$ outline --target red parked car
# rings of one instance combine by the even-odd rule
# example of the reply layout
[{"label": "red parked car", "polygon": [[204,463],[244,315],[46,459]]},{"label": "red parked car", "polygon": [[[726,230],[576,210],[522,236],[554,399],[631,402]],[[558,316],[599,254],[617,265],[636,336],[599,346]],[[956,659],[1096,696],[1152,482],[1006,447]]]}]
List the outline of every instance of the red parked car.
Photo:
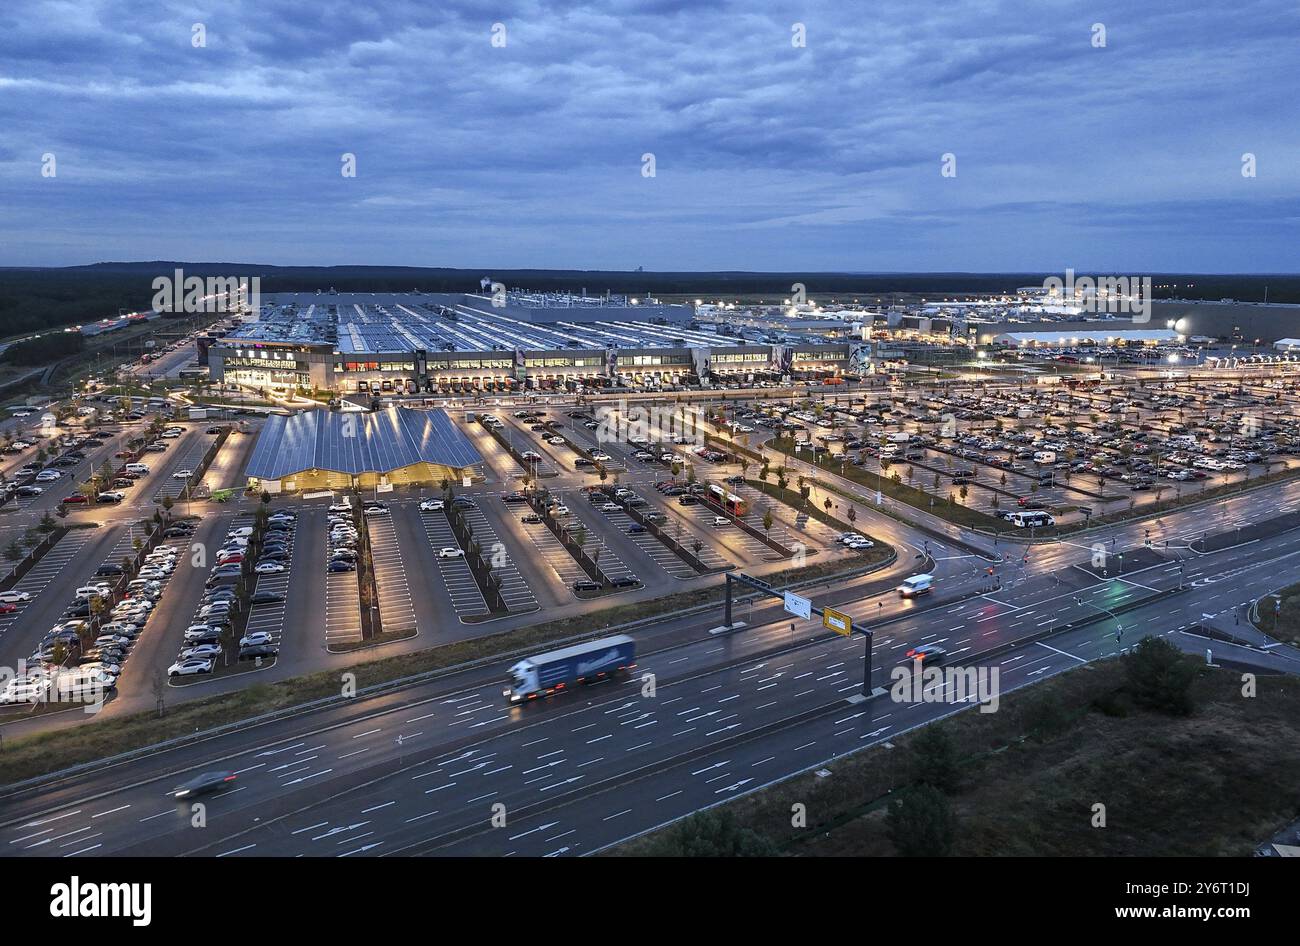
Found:
[{"label": "red parked car", "polygon": [[84,504],[88,502],[87,497],[79,494],[74,494],[63,498],[61,502],[65,504]]},{"label": "red parked car", "polygon": [[0,602],[0,614],[5,614],[14,612],[18,610],[15,604],[4,602]]}]

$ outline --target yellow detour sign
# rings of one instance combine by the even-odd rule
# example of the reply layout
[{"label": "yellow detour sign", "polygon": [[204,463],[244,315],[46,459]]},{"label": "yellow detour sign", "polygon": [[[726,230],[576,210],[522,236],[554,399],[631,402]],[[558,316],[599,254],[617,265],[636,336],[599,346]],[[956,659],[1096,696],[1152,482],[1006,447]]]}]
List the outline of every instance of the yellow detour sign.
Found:
[{"label": "yellow detour sign", "polygon": [[823,621],[824,627],[844,636],[851,636],[852,632],[851,618],[845,613],[827,607],[823,609]]}]

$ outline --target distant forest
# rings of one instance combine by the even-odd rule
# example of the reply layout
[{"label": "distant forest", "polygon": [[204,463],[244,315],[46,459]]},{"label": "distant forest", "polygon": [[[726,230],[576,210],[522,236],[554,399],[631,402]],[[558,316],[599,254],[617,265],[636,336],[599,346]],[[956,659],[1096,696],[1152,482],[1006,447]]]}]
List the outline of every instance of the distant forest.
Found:
[{"label": "distant forest", "polygon": [[[152,262],[104,263],[78,267],[42,269],[0,269],[0,338],[57,326],[81,324],[116,315],[119,309],[137,311],[149,307],[153,298],[152,279],[181,267],[187,276],[260,276],[262,293],[335,288],[339,291],[477,291],[481,277],[488,276],[509,286],[545,290],[586,290],[592,293],[614,292],[637,296],[655,295],[748,296],[789,294],[792,283],[803,283],[812,297],[953,295],[1010,291],[1021,286],[1041,284],[1048,273],[912,273],[894,274],[700,272],[631,272],[564,270],[477,270],[407,267],[279,267],[248,264]],[[1232,275],[1152,274],[1154,283],[1194,284],[1192,291],[1155,290],[1156,298],[1178,296],[1212,300],[1231,298],[1245,302],[1264,301],[1267,286],[1268,302],[1300,302],[1300,275],[1236,276]]]}]

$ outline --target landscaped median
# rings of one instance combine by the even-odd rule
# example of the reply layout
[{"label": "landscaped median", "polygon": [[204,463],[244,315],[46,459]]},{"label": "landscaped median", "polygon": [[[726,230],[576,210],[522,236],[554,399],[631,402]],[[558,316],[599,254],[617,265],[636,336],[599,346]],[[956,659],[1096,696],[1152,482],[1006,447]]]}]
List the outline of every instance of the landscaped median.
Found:
[{"label": "landscaped median", "polygon": [[[528,653],[546,646],[631,629],[664,616],[697,610],[703,622],[711,606],[720,607],[726,591],[720,581],[714,585],[647,600],[627,602],[587,614],[576,615],[466,641],[461,641],[407,654],[358,663],[336,671],[325,671],[270,683],[256,683],[235,692],[188,701],[166,710],[160,718],[155,712],[89,720],[83,726],[4,741],[3,777],[8,784],[127,752],[156,748],[167,740],[197,738],[216,729],[278,712],[291,712],[343,701],[341,674],[350,674],[359,695],[371,688],[421,682],[444,673]],[[815,586],[833,577],[847,579],[879,570],[895,560],[893,547],[876,545],[863,560],[820,563],[767,575],[764,579],[777,588]]]},{"label": "landscaped median", "polygon": [[1258,600],[1251,609],[1254,626],[1276,639],[1300,646],[1300,584],[1292,584]]}]

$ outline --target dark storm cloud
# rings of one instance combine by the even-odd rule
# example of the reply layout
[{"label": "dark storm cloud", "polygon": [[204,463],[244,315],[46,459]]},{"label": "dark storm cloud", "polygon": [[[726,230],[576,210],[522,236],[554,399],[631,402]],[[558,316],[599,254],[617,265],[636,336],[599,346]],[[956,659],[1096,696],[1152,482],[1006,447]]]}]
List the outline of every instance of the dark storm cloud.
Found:
[{"label": "dark storm cloud", "polygon": [[[1061,268],[1294,270],[1297,131],[1293,65],[1300,15],[1289,2],[1185,3],[1036,2],[748,4],[689,0],[486,3],[239,0],[206,3],[68,0],[9,4],[0,11],[0,216],[11,238],[0,264],[62,264],[104,259],[166,258],[487,266],[940,270]],[[1242,153],[1258,155],[1259,177],[1240,176]],[[940,177],[941,155],[957,155],[957,178]],[[344,152],[357,156],[357,178],[338,174]],[[1107,48],[1088,44],[1095,22],[1107,26]],[[57,156],[57,178],[39,175],[45,153]],[[195,22],[207,28],[207,48],[190,45]],[[655,155],[657,176],[642,177],[642,154]],[[807,48],[790,45],[795,23],[806,28]],[[498,21],[507,29],[504,49],[490,44]]]}]

